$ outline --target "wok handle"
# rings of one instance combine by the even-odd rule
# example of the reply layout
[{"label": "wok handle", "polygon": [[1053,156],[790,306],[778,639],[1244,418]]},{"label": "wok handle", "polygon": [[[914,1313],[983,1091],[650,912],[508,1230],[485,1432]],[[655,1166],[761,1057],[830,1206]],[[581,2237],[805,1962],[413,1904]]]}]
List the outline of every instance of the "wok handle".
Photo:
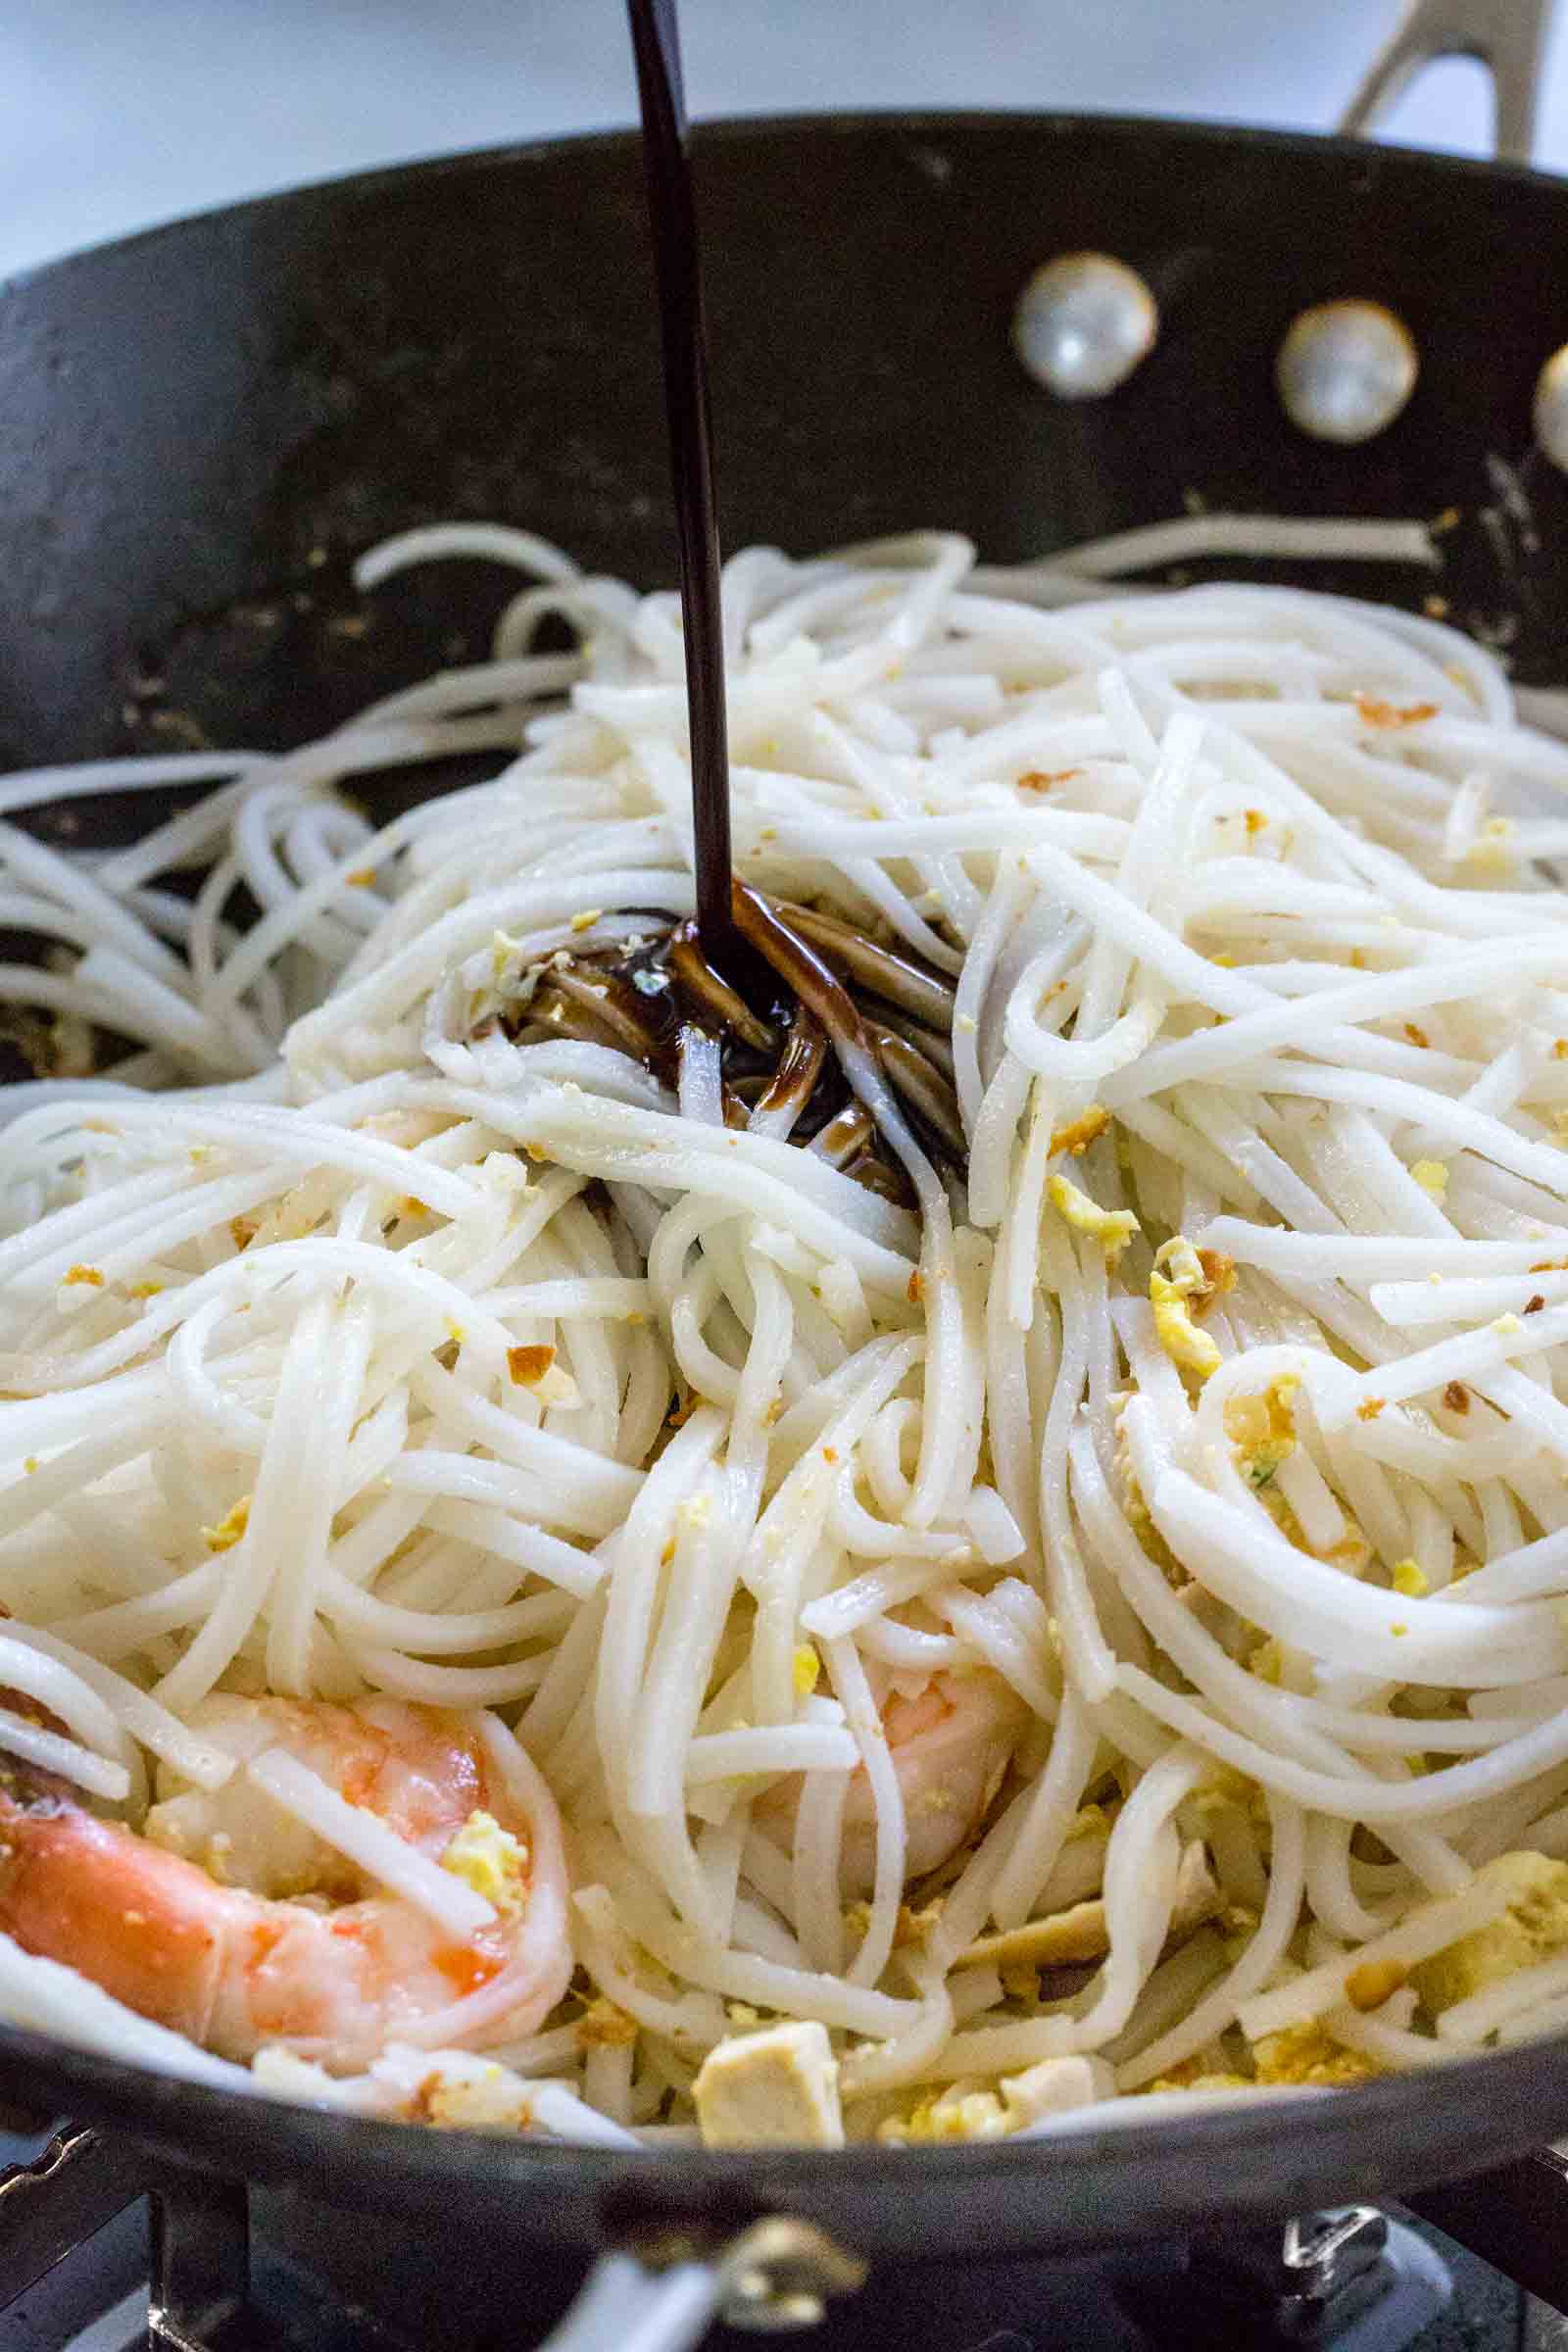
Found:
[{"label": "wok handle", "polygon": [[1338,127],[1351,136],[1367,132],[1425,66],[1443,57],[1471,57],[1485,64],[1492,77],[1494,98],[1494,148],[1499,159],[1528,163],[1533,152],[1543,55],[1555,0],[1405,0],[1398,21],[1365,74]]},{"label": "wok handle", "polygon": [[718,2308],[722,2290],[716,2266],[696,2262],[678,2265],[656,2277],[629,2254],[611,2254],[599,2260],[568,2313],[540,2347],[540,2352],[688,2352],[701,2341]]},{"label": "wok handle", "polygon": [[705,2247],[683,2233],[650,2245],[644,2257],[621,2250],[601,2257],[569,2311],[539,2352],[693,2352],[716,2318],[742,2329],[778,2333],[813,2327],[822,2317],[827,2299],[861,2286],[868,2267],[811,2224],[776,2215],[759,2222],[731,2239]]}]

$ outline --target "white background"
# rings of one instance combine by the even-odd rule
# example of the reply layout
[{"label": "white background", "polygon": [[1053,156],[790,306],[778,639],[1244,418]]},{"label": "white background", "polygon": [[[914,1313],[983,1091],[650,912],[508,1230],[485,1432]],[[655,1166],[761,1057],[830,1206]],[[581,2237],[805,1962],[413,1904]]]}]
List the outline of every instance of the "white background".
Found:
[{"label": "white background", "polygon": [[[629,122],[635,110],[622,0],[9,0],[0,23],[0,273],[162,220],[289,183],[414,157]],[[908,105],[1091,108],[1329,128],[1396,9],[1396,0],[682,0],[688,92],[696,116]],[[1430,71],[1391,119],[1390,133],[1417,143],[1481,151],[1491,122],[1487,85],[1479,68],[1456,63]],[[1568,169],[1568,8],[1549,53],[1539,158]]]}]

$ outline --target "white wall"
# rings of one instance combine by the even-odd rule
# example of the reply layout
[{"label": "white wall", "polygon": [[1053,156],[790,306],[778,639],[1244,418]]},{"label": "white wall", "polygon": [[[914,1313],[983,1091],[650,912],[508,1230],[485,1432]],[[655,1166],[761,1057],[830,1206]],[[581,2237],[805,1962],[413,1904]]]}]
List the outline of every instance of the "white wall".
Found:
[{"label": "white wall", "polygon": [[[13,0],[0,19],[0,273],[145,224],[281,185],[406,158],[631,121],[633,94],[621,0]],[[1397,0],[683,0],[688,90],[697,115],[906,105],[1085,107],[1329,127]],[[1412,142],[1479,149],[1489,117],[1478,68],[1439,68],[1403,103],[1391,128]],[[1568,168],[1568,10],[1549,60],[1541,158]]]}]

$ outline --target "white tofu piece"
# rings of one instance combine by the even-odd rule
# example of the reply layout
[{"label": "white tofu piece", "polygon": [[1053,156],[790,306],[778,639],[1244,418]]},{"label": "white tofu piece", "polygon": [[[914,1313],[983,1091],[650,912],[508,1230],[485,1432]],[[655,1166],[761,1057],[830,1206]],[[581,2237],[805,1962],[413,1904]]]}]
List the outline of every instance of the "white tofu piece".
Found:
[{"label": "white tofu piece", "polygon": [[817,2021],[789,2022],[722,2041],[709,2053],[692,2089],[704,2143],[709,2148],[788,2147],[841,2148],[845,2143],[836,2062],[826,2029]]},{"label": "white tofu piece", "polygon": [[1021,2075],[1004,2079],[1000,2086],[1011,2130],[1022,2130],[1049,2117],[1111,2097],[1115,2087],[1114,2072],[1107,2062],[1091,2054],[1043,2059]]}]

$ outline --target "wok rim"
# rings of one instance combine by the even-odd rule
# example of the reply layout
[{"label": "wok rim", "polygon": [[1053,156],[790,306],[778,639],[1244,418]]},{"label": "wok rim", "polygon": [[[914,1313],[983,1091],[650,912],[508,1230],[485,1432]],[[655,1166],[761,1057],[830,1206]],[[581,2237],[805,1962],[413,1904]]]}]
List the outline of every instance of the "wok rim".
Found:
[{"label": "wok rim", "polygon": [[[836,2151],[622,2150],[366,2117],[186,2080],[77,2048],[31,2031],[0,2024],[0,2064],[16,2093],[68,2098],[71,2121],[104,2125],[180,2163],[258,2184],[319,2184],[335,2204],[433,2211],[460,2189],[505,2208],[517,2236],[615,2246],[672,2225],[724,2232],[763,2214],[801,2215],[839,2229],[857,2251],[908,2253],[904,2236],[858,2227],[872,2206],[904,2205],[934,2255],[945,2250],[927,2225],[935,2201],[951,2200],[966,2242],[977,2219],[1001,2223],[984,2244],[985,2255],[1090,2253],[1229,2222],[1274,2218],[1358,2197],[1413,2194],[1540,2153],[1549,2144],[1550,2117],[1568,2124],[1568,2034],[1348,2087],[1270,2101],[1243,2097],[1142,2124],[1130,2121],[1031,2140],[903,2148],[863,2144]],[[565,2186],[595,2209],[566,2223],[559,2206],[530,2219],[527,2192]],[[1059,2205],[1015,2228],[1018,2190],[1048,2191],[1054,2183],[1070,2191]],[[994,2210],[1007,2191],[1013,2208]]]},{"label": "wok rim", "polygon": [[[178,2160],[261,2182],[318,2181],[345,2205],[435,2209],[457,2189],[506,2203],[517,2236],[623,2243],[645,2222],[690,2217],[716,2227],[765,2212],[802,2212],[835,2227],[846,2191],[853,2217],[843,2234],[871,2252],[909,2253],[906,2240],[862,2226],[873,2208],[905,2207],[932,2253],[943,2251],[942,2233],[920,2227],[944,2200],[955,2210],[950,2235],[985,2255],[1086,2253],[1229,2219],[1269,2218],[1352,2194],[1416,2191],[1531,2154],[1568,2121],[1568,2035],[1279,2104],[1250,2100],[1028,2142],[826,2151],[622,2151],[472,2132],[424,2129],[186,2081],[0,2022],[0,2061],[8,2087],[24,2100],[66,2101],[73,2120],[100,2124]],[[1384,171],[1453,185],[1568,193],[1568,179],[1544,168],[1304,130],[1095,111],[891,108],[715,118],[698,125],[698,149],[995,134],[1068,141],[1083,134],[1124,140],[1132,147],[1261,152],[1289,165],[1334,157],[1369,175],[1368,203]],[[228,229],[304,205],[364,202],[466,174],[546,168],[566,156],[634,156],[640,133],[620,126],[409,159],[222,202],[25,266],[0,281],[0,297],[32,290],[85,265]],[[526,2192],[548,2184],[576,2193],[580,2207],[568,2227],[563,2202],[530,2219]],[[1047,2191],[1055,2183],[1071,2192],[1027,2223],[1019,2191]],[[975,2248],[972,2226],[1002,2204],[1001,2229]]]},{"label": "wok rim", "polygon": [[[1493,157],[1475,157],[1337,132],[1109,111],[978,108],[861,109],[733,115],[704,119],[692,127],[700,164],[703,151],[761,140],[849,139],[897,134],[914,137],[981,130],[1068,138],[1085,132],[1152,143],[1159,140],[1276,154],[1286,161],[1332,155],[1364,169],[1415,170],[1446,180],[1568,192],[1568,172]],[[641,132],[628,124],[431,154],[344,172],[222,201],[90,242],[0,275],[0,295],[34,287],[40,280],[109,256],[129,255],[158,240],[221,227],[266,212],[323,199],[358,199],[430,180],[510,166],[541,166],[565,153],[592,156],[638,153]]]}]

